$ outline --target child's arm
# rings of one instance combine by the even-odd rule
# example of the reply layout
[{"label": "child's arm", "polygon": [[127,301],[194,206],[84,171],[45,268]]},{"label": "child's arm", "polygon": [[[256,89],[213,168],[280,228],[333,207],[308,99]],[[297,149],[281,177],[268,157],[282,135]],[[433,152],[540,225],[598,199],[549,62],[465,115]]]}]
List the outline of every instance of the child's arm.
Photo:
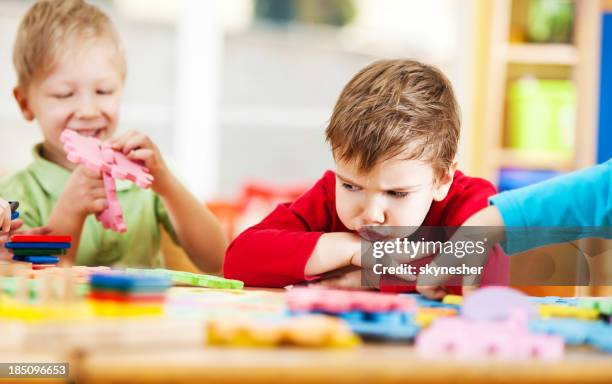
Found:
[{"label": "child's arm", "polygon": [[75,261],[80,241],[81,234],[86,217],[92,213],[97,213],[103,211],[107,206],[106,193],[104,189],[101,173],[93,171],[82,165],[74,169],[62,193],[57,202],[54,206],[49,218],[47,225],[52,234],[63,235],[70,235],[72,239],[71,247],[62,259],[72,263]]},{"label": "child's arm", "polygon": [[340,228],[333,204],[335,177],[330,171],[309,190],[292,203],[279,204],[276,209],[259,223],[241,233],[230,245],[227,251],[224,266],[225,277],[242,280],[249,286],[280,287],[303,282],[313,276],[350,265],[353,260],[359,260],[360,241],[357,236],[348,232],[330,232]]},{"label": "child's arm", "polygon": [[227,242],[220,225],[212,213],[190,193],[170,171],[166,165],[156,145],[146,136],[137,132],[129,132],[109,142],[115,150],[120,150],[132,160],[142,161],[149,170],[154,179],[152,189],[160,196],[169,215],[181,245],[195,265],[206,272],[213,273],[220,271]]}]

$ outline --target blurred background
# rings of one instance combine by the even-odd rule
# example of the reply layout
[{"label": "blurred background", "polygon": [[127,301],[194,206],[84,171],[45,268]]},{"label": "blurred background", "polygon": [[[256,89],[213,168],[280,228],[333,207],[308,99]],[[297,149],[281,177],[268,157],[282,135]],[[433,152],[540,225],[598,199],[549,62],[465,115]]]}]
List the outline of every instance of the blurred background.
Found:
[{"label": "blurred background", "polygon": [[[324,129],[343,85],[361,68],[379,58],[410,57],[439,66],[452,81],[462,110],[462,139],[459,152],[460,168],[468,174],[488,178],[503,190],[519,187],[562,173],[604,161],[612,156],[612,75],[604,70],[612,65],[612,15],[612,1],[592,0],[115,0],[92,1],[113,17],[127,49],[128,75],[119,130],[140,130],[150,135],[185,182],[222,219],[230,237],[267,214],[277,202],[295,197],[334,164],[324,138]],[[0,178],[29,164],[32,146],[42,138],[37,127],[22,120],[10,91],[16,82],[10,54],[18,23],[32,1],[0,0],[0,167]]]}]

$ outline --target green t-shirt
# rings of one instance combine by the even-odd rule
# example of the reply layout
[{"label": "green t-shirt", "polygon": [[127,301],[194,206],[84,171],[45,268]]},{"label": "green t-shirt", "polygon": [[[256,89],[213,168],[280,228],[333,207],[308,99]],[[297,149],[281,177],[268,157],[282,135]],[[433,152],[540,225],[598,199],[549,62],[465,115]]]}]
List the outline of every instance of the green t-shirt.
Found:
[{"label": "green t-shirt", "polygon": [[[118,198],[121,204],[127,231],[121,234],[103,228],[93,215],[87,216],[83,228],[76,260],[76,265],[96,266],[101,265],[139,267],[163,267],[163,259],[160,248],[161,224],[177,243],[177,238],[169,217],[159,196],[148,189],[144,191],[129,181],[117,180],[116,186]],[[0,195],[9,200],[16,200],[20,202],[19,212],[25,228],[47,225],[51,213],[71,174],[70,171],[41,157],[41,145],[37,145],[33,151],[34,161],[25,169],[0,183]]]}]

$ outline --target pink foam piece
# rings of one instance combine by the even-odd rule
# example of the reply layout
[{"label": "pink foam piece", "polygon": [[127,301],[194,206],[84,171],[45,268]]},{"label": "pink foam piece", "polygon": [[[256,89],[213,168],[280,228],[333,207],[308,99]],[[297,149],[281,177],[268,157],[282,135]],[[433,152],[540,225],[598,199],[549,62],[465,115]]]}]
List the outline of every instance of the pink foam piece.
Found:
[{"label": "pink foam piece", "polygon": [[98,139],[90,137],[85,137],[72,130],[64,130],[60,137],[69,160],[76,163],[80,163],[93,170],[102,172],[109,207],[96,216],[105,228],[114,230],[118,232],[123,232],[127,230],[123,218],[121,207],[116,195],[115,183],[113,178],[130,180],[142,188],[149,188],[153,181],[153,177],[143,165],[129,159],[122,153],[114,150],[109,146]]},{"label": "pink foam piece", "polygon": [[519,324],[515,322],[476,322],[461,318],[442,317],[435,320],[433,324],[417,336],[416,347],[420,356],[428,358],[442,358],[453,357],[461,359],[469,359],[492,358],[507,360],[527,360],[531,359],[549,361],[559,361],[564,355],[564,343],[561,337],[554,335],[533,334],[529,332],[525,323]]},{"label": "pink foam piece", "polygon": [[414,311],[416,307],[415,301],[411,298],[390,294],[362,291],[349,291],[319,288],[294,288],[289,290],[286,296],[287,304],[290,310],[297,312],[312,311],[321,311],[333,313],[340,313],[352,311],[375,312],[404,311]]},{"label": "pink foam piece", "polygon": [[501,321],[522,316],[528,319],[537,319],[538,313],[536,305],[529,300],[527,296],[517,290],[506,287],[486,287],[477,290],[466,297],[461,310],[462,316],[468,319],[476,321]]},{"label": "pink foam piece", "polygon": [[117,199],[115,181],[109,174],[103,172],[103,179],[108,205],[106,209],[96,215],[98,221],[102,224],[104,228],[113,230],[120,233],[126,232],[127,228],[123,219],[123,215],[120,203]]}]

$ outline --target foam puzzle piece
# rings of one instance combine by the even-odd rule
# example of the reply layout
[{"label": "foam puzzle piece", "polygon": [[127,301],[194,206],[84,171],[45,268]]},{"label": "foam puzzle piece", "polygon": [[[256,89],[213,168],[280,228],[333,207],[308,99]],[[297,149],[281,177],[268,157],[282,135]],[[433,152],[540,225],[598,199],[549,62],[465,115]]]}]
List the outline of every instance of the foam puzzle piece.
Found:
[{"label": "foam puzzle piece", "polygon": [[442,303],[447,304],[455,305],[459,306],[463,304],[463,296],[458,295],[446,294],[442,300]]},{"label": "foam puzzle piece", "polygon": [[442,358],[453,357],[461,359],[488,358],[507,360],[528,360],[532,359],[548,361],[558,361],[563,357],[564,347],[562,338],[552,335],[530,333],[524,325],[513,321],[497,322],[478,322],[459,317],[442,317],[434,321],[432,325],[417,336],[416,347],[420,356],[428,358]]},{"label": "foam puzzle piece", "polygon": [[496,287],[492,286],[479,289],[469,295],[465,300],[461,310],[462,316],[470,320],[477,321],[500,321],[507,320],[518,315],[523,316],[528,319],[536,319],[538,314],[536,305],[531,302],[528,297],[515,289],[504,287]]},{"label": "foam puzzle piece", "polygon": [[594,322],[580,320],[569,318],[555,318],[550,319],[531,321],[529,324],[529,328],[532,332],[556,335],[562,337],[567,344],[574,345],[584,344],[588,342],[589,336],[593,329]]},{"label": "foam puzzle piece", "polygon": [[90,277],[91,290],[99,289],[103,289],[129,291],[135,290],[151,292],[164,292],[170,285],[169,279],[159,276],[147,276],[113,271],[106,273],[93,273]]},{"label": "foam puzzle piece", "polygon": [[595,347],[605,352],[612,353],[612,328],[609,324],[607,325],[600,325],[592,330],[592,331],[589,335],[588,342]]},{"label": "foam puzzle piece", "polygon": [[573,318],[585,320],[596,320],[599,316],[599,312],[597,309],[589,308],[577,307],[560,305],[552,304],[543,304],[539,306],[539,313],[542,318],[556,317],[569,318]]},{"label": "foam puzzle piece", "polygon": [[306,347],[325,347],[348,348],[354,347],[360,344],[359,338],[353,333],[347,325],[337,318],[318,315],[272,318],[212,318],[207,321],[206,328],[208,343],[215,345],[223,345],[257,347],[265,347],[283,345],[294,345]]},{"label": "foam puzzle piece", "polygon": [[64,149],[67,153],[70,161],[84,164],[92,170],[106,172],[110,174],[113,178],[126,179],[131,181],[142,188],[147,188],[153,183],[153,177],[149,172],[147,168],[142,165],[130,160],[121,152],[115,151],[98,139],[90,137],[84,137],[71,130],[64,130],[61,135],[60,139],[64,145]]},{"label": "foam puzzle piece", "polygon": [[419,308],[444,308],[457,309],[460,307],[455,304],[444,303],[439,300],[434,300],[426,298],[420,294],[416,293],[406,293],[399,296],[412,298],[416,303]]},{"label": "foam puzzle piece", "polygon": [[123,302],[146,303],[152,303],[161,302],[165,301],[166,296],[162,293],[157,292],[151,293],[147,292],[143,293],[135,293],[133,292],[125,293],[118,291],[111,291],[97,290],[89,293],[88,298],[92,300]]},{"label": "foam puzzle piece", "polygon": [[71,236],[65,236],[43,235],[14,235],[10,237],[10,242],[37,243],[71,243],[72,241]]},{"label": "foam puzzle piece", "polygon": [[148,275],[157,275],[169,278],[174,284],[219,289],[242,289],[244,286],[244,282],[238,280],[228,279],[212,275],[198,274],[189,272],[164,269],[160,268],[154,269],[147,269],[127,268],[125,272],[132,273],[138,273]]},{"label": "foam puzzle piece", "polygon": [[131,181],[142,188],[147,188],[153,183],[153,177],[147,168],[142,165],[127,158],[123,153],[114,150],[106,144],[95,138],[82,136],[71,130],[64,130],[60,137],[69,160],[76,163],[81,163],[93,170],[102,172],[107,199],[109,204],[108,208],[103,211],[96,216],[105,228],[124,233],[127,229],[124,222],[121,207],[116,195],[115,179],[126,179]]},{"label": "foam puzzle piece", "polygon": [[314,288],[293,288],[289,290],[286,296],[288,308],[293,312],[319,311],[329,313],[341,313],[353,311],[374,312],[404,311],[407,312],[413,311],[417,308],[415,302],[412,298],[402,296],[375,292],[359,291],[350,291],[320,288]]},{"label": "foam puzzle piece", "polygon": [[402,312],[386,312],[370,313],[358,311],[352,311],[339,314],[338,317],[346,322],[353,332],[365,338],[401,341],[413,340],[421,328],[413,321],[413,314]]},{"label": "foam puzzle piece", "polygon": [[13,260],[29,262],[29,263],[38,264],[56,264],[59,262],[59,258],[55,256],[39,255],[41,256],[15,256],[17,255],[13,256]]},{"label": "foam puzzle piece", "polygon": [[578,298],[569,297],[549,296],[544,297],[529,297],[529,300],[535,304],[554,304],[572,306],[576,306],[578,302]]},{"label": "foam puzzle piece", "polygon": [[13,242],[7,242],[4,247],[11,249],[66,249],[70,248],[71,244],[69,243],[35,243]]},{"label": "foam puzzle piece", "polygon": [[421,327],[425,328],[429,326],[433,321],[439,317],[450,316],[455,316],[459,313],[456,309],[452,308],[446,308],[419,307],[414,318],[414,322]]},{"label": "foam puzzle piece", "polygon": [[106,173],[102,173],[108,206],[106,209],[96,215],[96,217],[105,229],[109,229],[121,233],[125,232],[127,228],[124,221],[121,206],[116,194],[116,187],[114,179]]},{"label": "foam puzzle piece", "polygon": [[609,316],[612,315],[612,298],[608,297],[606,298],[581,298],[578,303],[578,306],[582,308],[593,309],[597,310],[600,314]]}]

